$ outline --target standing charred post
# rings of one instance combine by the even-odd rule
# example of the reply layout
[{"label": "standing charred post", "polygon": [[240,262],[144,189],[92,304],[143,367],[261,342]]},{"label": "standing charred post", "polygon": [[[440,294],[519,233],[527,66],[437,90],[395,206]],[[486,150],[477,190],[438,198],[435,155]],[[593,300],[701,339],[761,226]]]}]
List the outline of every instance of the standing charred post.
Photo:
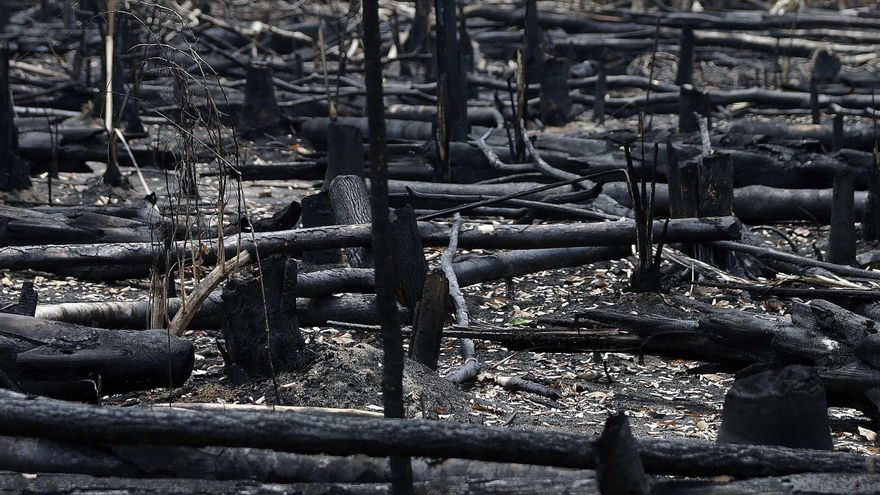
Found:
[{"label": "standing charred post", "polygon": [[528,84],[538,83],[541,79],[540,74],[544,61],[544,54],[542,46],[542,40],[543,34],[539,22],[537,0],[526,0],[526,8],[524,20],[524,60],[526,71],[526,80]]},{"label": "standing charred post", "polygon": [[269,65],[255,60],[248,66],[245,87],[244,105],[239,116],[239,130],[242,135],[247,136],[252,135],[258,131],[276,128],[280,125],[281,120],[274,89],[272,69]]},{"label": "standing charred post", "polygon": [[669,202],[670,218],[680,218],[684,217],[682,188],[677,153],[672,143],[671,136],[666,140],[666,173],[669,195]]},{"label": "standing charred post", "polygon": [[[701,158],[699,166],[697,215],[700,217],[733,215],[734,186],[733,179],[733,164],[731,155],[717,152]],[[703,246],[698,250],[702,261],[713,263],[717,266],[726,267],[730,265],[726,252]]]},{"label": "standing charred post", "polygon": [[412,327],[413,331],[410,346],[410,358],[436,371],[438,364],[443,327],[447,316],[448,288],[448,281],[441,270],[435,268],[426,278],[422,298],[417,305],[414,314]]},{"label": "standing charred post", "polygon": [[597,79],[594,89],[593,121],[603,125],[605,116],[605,101],[607,89],[607,75],[605,59],[603,58],[597,62],[597,71],[596,75]]},{"label": "standing charred post", "polygon": [[114,187],[123,187],[127,185],[127,181],[122,174],[118,164],[118,157],[114,100],[114,68],[116,40],[116,0],[107,0],[106,27],[103,58],[104,62],[104,123],[108,141],[108,148],[107,167],[102,179],[104,183]]},{"label": "standing charred post", "polygon": [[695,38],[692,28],[683,28],[681,31],[679,48],[680,52],[676,75],[675,84],[680,86],[686,84],[693,84],[693,77]]},{"label": "standing charred post", "polygon": [[[363,0],[363,10],[364,69],[367,94],[366,101],[369,130],[371,173],[372,246],[374,257],[377,310],[381,319],[383,350],[382,396],[385,416],[391,418],[404,418],[402,373],[404,366],[403,344],[396,300],[391,278],[383,275],[393,272],[393,266],[388,199],[387,170],[385,140],[384,100],[382,82],[381,40],[379,27],[378,0]],[[413,493],[412,469],[409,457],[391,456],[390,461],[392,472],[392,492],[396,494]],[[451,27],[454,33],[454,9]],[[437,5],[444,4],[443,0],[437,0]]]},{"label": "standing charred post", "polygon": [[428,266],[424,253],[421,237],[418,227],[415,214],[410,205],[391,211],[392,257],[395,269],[393,273],[395,289],[399,302],[411,311],[415,310],[418,303],[422,297]]},{"label": "standing charred post", "polygon": [[880,239],[880,155],[875,151],[873,155],[873,162],[868,173],[868,194],[867,205],[862,217],[862,229],[865,240],[876,240]]},{"label": "standing charred post", "polygon": [[701,97],[700,91],[691,84],[684,84],[680,86],[679,109],[679,131],[683,133],[690,133],[699,131],[699,125],[697,113],[700,107]]},{"label": "standing charred post", "polygon": [[540,104],[539,108],[542,121],[549,126],[561,126],[567,123],[572,112],[572,101],[569,95],[567,82],[568,68],[567,60],[563,58],[550,58],[544,62],[540,80]]},{"label": "standing charred post", "polygon": [[832,151],[840,151],[843,147],[844,134],[843,121],[843,112],[839,112],[835,114],[833,119],[832,140]]},{"label": "standing charred post", "polygon": [[467,102],[465,86],[462,81],[462,72],[457,33],[456,10],[455,0],[435,0],[437,69],[438,99],[439,165],[438,176],[445,181],[451,181],[450,152],[450,142],[465,141],[470,130],[467,118]]},{"label": "standing charred post", "polygon": [[814,51],[810,61],[810,80],[809,84],[810,98],[810,107],[813,124],[821,124],[821,111],[819,103],[819,92],[821,85],[831,81],[836,78],[842,66],[841,61],[836,55],[826,48],[819,48]]},{"label": "standing charred post", "polygon": [[[334,224],[335,220],[328,191],[323,191],[304,197],[301,201],[302,212],[301,213],[301,221],[304,228],[325,226]],[[308,263],[317,265],[324,264],[332,264],[341,262],[341,252],[337,249],[322,249],[320,250],[310,250],[302,253],[302,260]]]},{"label": "standing charred post", "polygon": [[833,182],[833,188],[831,218],[828,254],[828,260],[833,263],[845,265],[852,265],[855,260],[856,245],[854,204],[855,178],[851,172],[843,171],[836,175]]},{"label": "standing charred post", "polygon": [[328,190],[333,179],[338,176],[350,175],[363,178],[365,165],[363,153],[363,135],[359,127],[340,123],[333,121],[328,124],[327,131],[327,165],[322,190]]},{"label": "standing charred post", "polygon": [[13,103],[11,97],[10,84],[10,68],[9,61],[10,51],[7,43],[3,42],[0,45],[0,190],[6,190],[27,189],[31,185],[28,169],[25,162],[18,156],[18,132],[14,120]]}]

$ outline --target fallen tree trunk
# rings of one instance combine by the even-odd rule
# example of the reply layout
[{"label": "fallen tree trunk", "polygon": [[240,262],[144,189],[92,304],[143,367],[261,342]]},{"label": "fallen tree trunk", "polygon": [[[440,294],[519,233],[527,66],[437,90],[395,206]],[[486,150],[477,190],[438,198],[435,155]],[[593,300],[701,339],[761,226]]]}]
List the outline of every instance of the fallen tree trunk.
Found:
[{"label": "fallen tree trunk", "polygon": [[[581,224],[531,225],[470,225],[463,227],[460,237],[461,248],[504,249],[532,249],[558,247],[631,245],[635,238],[635,224],[629,221]],[[152,263],[158,247],[147,243],[108,243],[102,244],[27,246],[0,248],[0,269],[51,269],[60,264],[67,266],[98,266]],[[253,257],[256,243],[262,256],[319,249],[368,246],[370,241],[370,225],[351,225],[347,226],[330,226],[264,233],[227,239],[225,247],[227,258],[234,256],[239,248],[249,251]],[[738,239],[740,235],[740,223],[733,217],[675,219],[670,221],[666,233],[666,242],[703,242],[722,239]],[[448,244],[449,232],[447,227],[435,223],[419,223],[423,246],[438,246]],[[188,248],[182,244],[177,244],[172,248],[182,260],[187,258]],[[216,261],[212,251],[204,255],[204,264],[211,264]],[[655,235],[659,236],[664,224],[658,221],[654,223]]]},{"label": "fallen tree trunk", "polygon": [[[359,455],[343,457],[305,455],[250,448],[205,447],[199,448],[151,444],[90,446],[44,439],[2,436],[0,440],[0,471],[13,471],[33,473],[72,473],[103,477],[150,478],[188,478],[204,480],[249,480],[275,483],[318,482],[349,483],[383,483],[391,480],[387,460]],[[451,459],[438,463],[420,459],[413,459],[414,480],[420,481],[461,476],[473,479],[516,477],[551,477],[565,479],[591,479],[592,473],[576,470],[519,464],[502,464],[456,459]]]},{"label": "fallen tree trunk", "polygon": [[[302,324],[320,324],[329,320],[366,323],[378,322],[378,316],[370,306],[372,299],[363,297],[327,298],[328,295],[347,292],[362,293],[374,293],[374,274],[372,269],[346,269],[323,270],[297,274],[297,293],[302,299],[298,302],[297,315]],[[613,247],[593,248],[562,248],[542,250],[509,251],[462,261],[452,264],[463,286],[545,270],[554,269],[625,257],[630,253],[628,247]],[[110,302],[66,303],[38,306],[36,316],[44,319],[109,328],[146,328],[149,320],[149,303],[145,301],[131,302]],[[218,328],[221,322],[219,318],[222,303],[218,291],[208,296],[189,328]],[[181,301],[177,298],[170,298],[167,304],[170,319],[180,310]],[[408,321],[408,313],[402,311],[401,320]]]},{"label": "fallen tree trunk", "polygon": [[[194,351],[191,342],[170,336],[161,331],[142,331],[108,330],[9,314],[0,314],[0,324],[3,330],[3,347],[13,348],[16,358],[12,368],[22,391],[95,400],[104,395],[167,386],[179,386],[189,378],[194,362]],[[91,382],[91,391],[87,397],[80,396],[81,387],[73,385],[84,381]]]},{"label": "fallen tree trunk", "polygon": [[[300,414],[209,412],[186,410],[141,410],[130,408],[100,408],[48,399],[32,398],[13,392],[0,390],[0,434],[22,435],[88,444],[103,443],[146,443],[187,446],[218,446],[264,448],[293,453],[343,455],[364,454],[374,456],[398,455],[420,457],[456,458],[589,469],[593,467],[593,438],[571,433],[552,431],[530,431],[433,421],[319,416]],[[642,462],[648,473],[687,476],[726,475],[748,477],[821,472],[865,473],[871,470],[871,458],[857,454],[747,445],[712,445],[693,442],[651,439],[638,440]]]}]

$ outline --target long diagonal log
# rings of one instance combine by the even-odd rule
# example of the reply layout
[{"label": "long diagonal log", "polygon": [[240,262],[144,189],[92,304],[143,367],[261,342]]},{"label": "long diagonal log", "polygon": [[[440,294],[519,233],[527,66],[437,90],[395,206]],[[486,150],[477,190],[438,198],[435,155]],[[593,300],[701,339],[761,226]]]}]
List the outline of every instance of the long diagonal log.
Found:
[{"label": "long diagonal log", "polygon": [[[390,454],[420,457],[456,458],[590,469],[594,466],[593,437],[558,431],[528,431],[435,421],[334,417],[299,414],[248,413],[103,408],[27,396],[14,392],[0,390],[0,433],[85,443],[146,443],[188,446],[216,446],[266,448],[286,452],[312,454],[385,456]],[[729,475],[743,477],[769,476],[809,472],[873,472],[875,459],[856,454],[748,445],[714,445],[682,441],[642,439],[639,444],[643,464],[648,473],[693,476]]]},{"label": "long diagonal log", "polygon": [[[465,225],[460,235],[461,248],[506,249],[528,249],[564,247],[629,245],[635,240],[635,224],[630,221],[600,223],[543,225]],[[92,266],[150,264],[158,252],[157,246],[149,243],[109,243],[103,244],[24,246],[0,248],[0,269],[52,269],[58,266]],[[330,226],[264,233],[228,239],[224,247],[228,259],[235,255],[239,247],[254,254],[254,240],[259,248],[261,256],[317,249],[367,246],[370,242],[370,225],[348,225],[344,226]],[[666,236],[666,242],[700,242],[740,238],[740,224],[734,217],[671,219]],[[447,227],[433,223],[419,223],[423,246],[440,246],[448,243],[449,231]],[[189,250],[183,243],[174,245],[180,258],[186,258]],[[655,235],[659,235],[663,224],[655,221]],[[205,256],[205,263],[214,263],[213,252]]]}]

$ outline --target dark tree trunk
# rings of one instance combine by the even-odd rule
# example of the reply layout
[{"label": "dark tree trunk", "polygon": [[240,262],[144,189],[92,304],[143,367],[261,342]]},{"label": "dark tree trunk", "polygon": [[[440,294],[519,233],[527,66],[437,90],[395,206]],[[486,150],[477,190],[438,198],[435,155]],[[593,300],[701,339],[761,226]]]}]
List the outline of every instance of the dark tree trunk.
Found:
[{"label": "dark tree trunk", "polygon": [[239,118],[238,127],[239,132],[246,136],[251,136],[262,130],[272,130],[278,127],[281,122],[280,115],[275,94],[274,84],[272,80],[273,74],[271,66],[257,62],[253,62],[248,67],[245,88],[245,98]]},{"label": "dark tree trunk", "polygon": [[392,210],[390,222],[391,230],[394,287],[398,302],[413,312],[419,300],[421,299],[428,267],[423,251],[422,240],[413,210],[408,206],[403,208]]},{"label": "dark tree trunk", "polygon": [[855,263],[856,245],[854,199],[854,176],[850,173],[841,173],[836,176],[833,183],[833,200],[831,212],[831,227],[828,248],[828,258],[830,262],[845,265],[851,265]]},{"label": "dark tree trunk", "polygon": [[[373,221],[369,205],[369,196],[363,179],[355,175],[337,176],[329,185],[329,194],[335,220],[338,225],[369,224]],[[366,248],[349,248],[344,251],[350,266],[357,268],[373,268],[372,252]]]},{"label": "dark tree trunk", "polygon": [[8,45],[5,41],[0,43],[0,190],[10,190],[27,189],[31,185],[28,167],[18,155],[18,132],[14,120],[13,104],[11,100],[9,59],[10,55]]},{"label": "dark tree trunk", "polygon": [[322,190],[328,190],[333,179],[341,175],[351,175],[363,178],[364,174],[363,137],[359,127],[331,122],[326,129],[328,134],[327,141],[327,163]]},{"label": "dark tree trunk", "polygon": [[[333,225],[335,220],[329,194],[323,191],[304,197],[301,201],[301,216],[303,228],[321,227],[326,226]],[[312,249],[301,252],[303,261],[313,264],[329,264],[340,263],[342,260],[342,253],[337,249]]]},{"label": "dark tree trunk", "polygon": [[448,283],[441,270],[435,270],[427,275],[422,298],[418,304],[414,313],[409,357],[415,361],[424,365],[430,369],[436,371],[438,363],[444,323],[447,317]]},{"label": "dark tree trunk", "polygon": [[298,326],[296,306],[296,293],[297,271],[296,260],[283,256],[271,256],[260,261],[257,275],[246,277],[232,277],[223,289],[223,315],[222,328],[225,341],[226,353],[233,364],[238,366],[252,377],[263,377],[297,369],[302,366],[305,343]]}]

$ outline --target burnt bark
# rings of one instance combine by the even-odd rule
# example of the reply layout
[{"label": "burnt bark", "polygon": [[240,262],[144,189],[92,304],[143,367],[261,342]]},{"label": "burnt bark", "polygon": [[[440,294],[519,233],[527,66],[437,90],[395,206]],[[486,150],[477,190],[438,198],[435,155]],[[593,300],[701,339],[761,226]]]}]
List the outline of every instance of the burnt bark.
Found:
[{"label": "burnt bark", "polygon": [[305,342],[298,326],[296,303],[297,266],[295,260],[282,256],[264,257],[258,265],[258,273],[252,276],[230,278],[222,292],[222,324],[226,353],[232,361],[226,365],[237,365],[251,377],[273,376],[277,373],[294,370],[302,366]]}]

